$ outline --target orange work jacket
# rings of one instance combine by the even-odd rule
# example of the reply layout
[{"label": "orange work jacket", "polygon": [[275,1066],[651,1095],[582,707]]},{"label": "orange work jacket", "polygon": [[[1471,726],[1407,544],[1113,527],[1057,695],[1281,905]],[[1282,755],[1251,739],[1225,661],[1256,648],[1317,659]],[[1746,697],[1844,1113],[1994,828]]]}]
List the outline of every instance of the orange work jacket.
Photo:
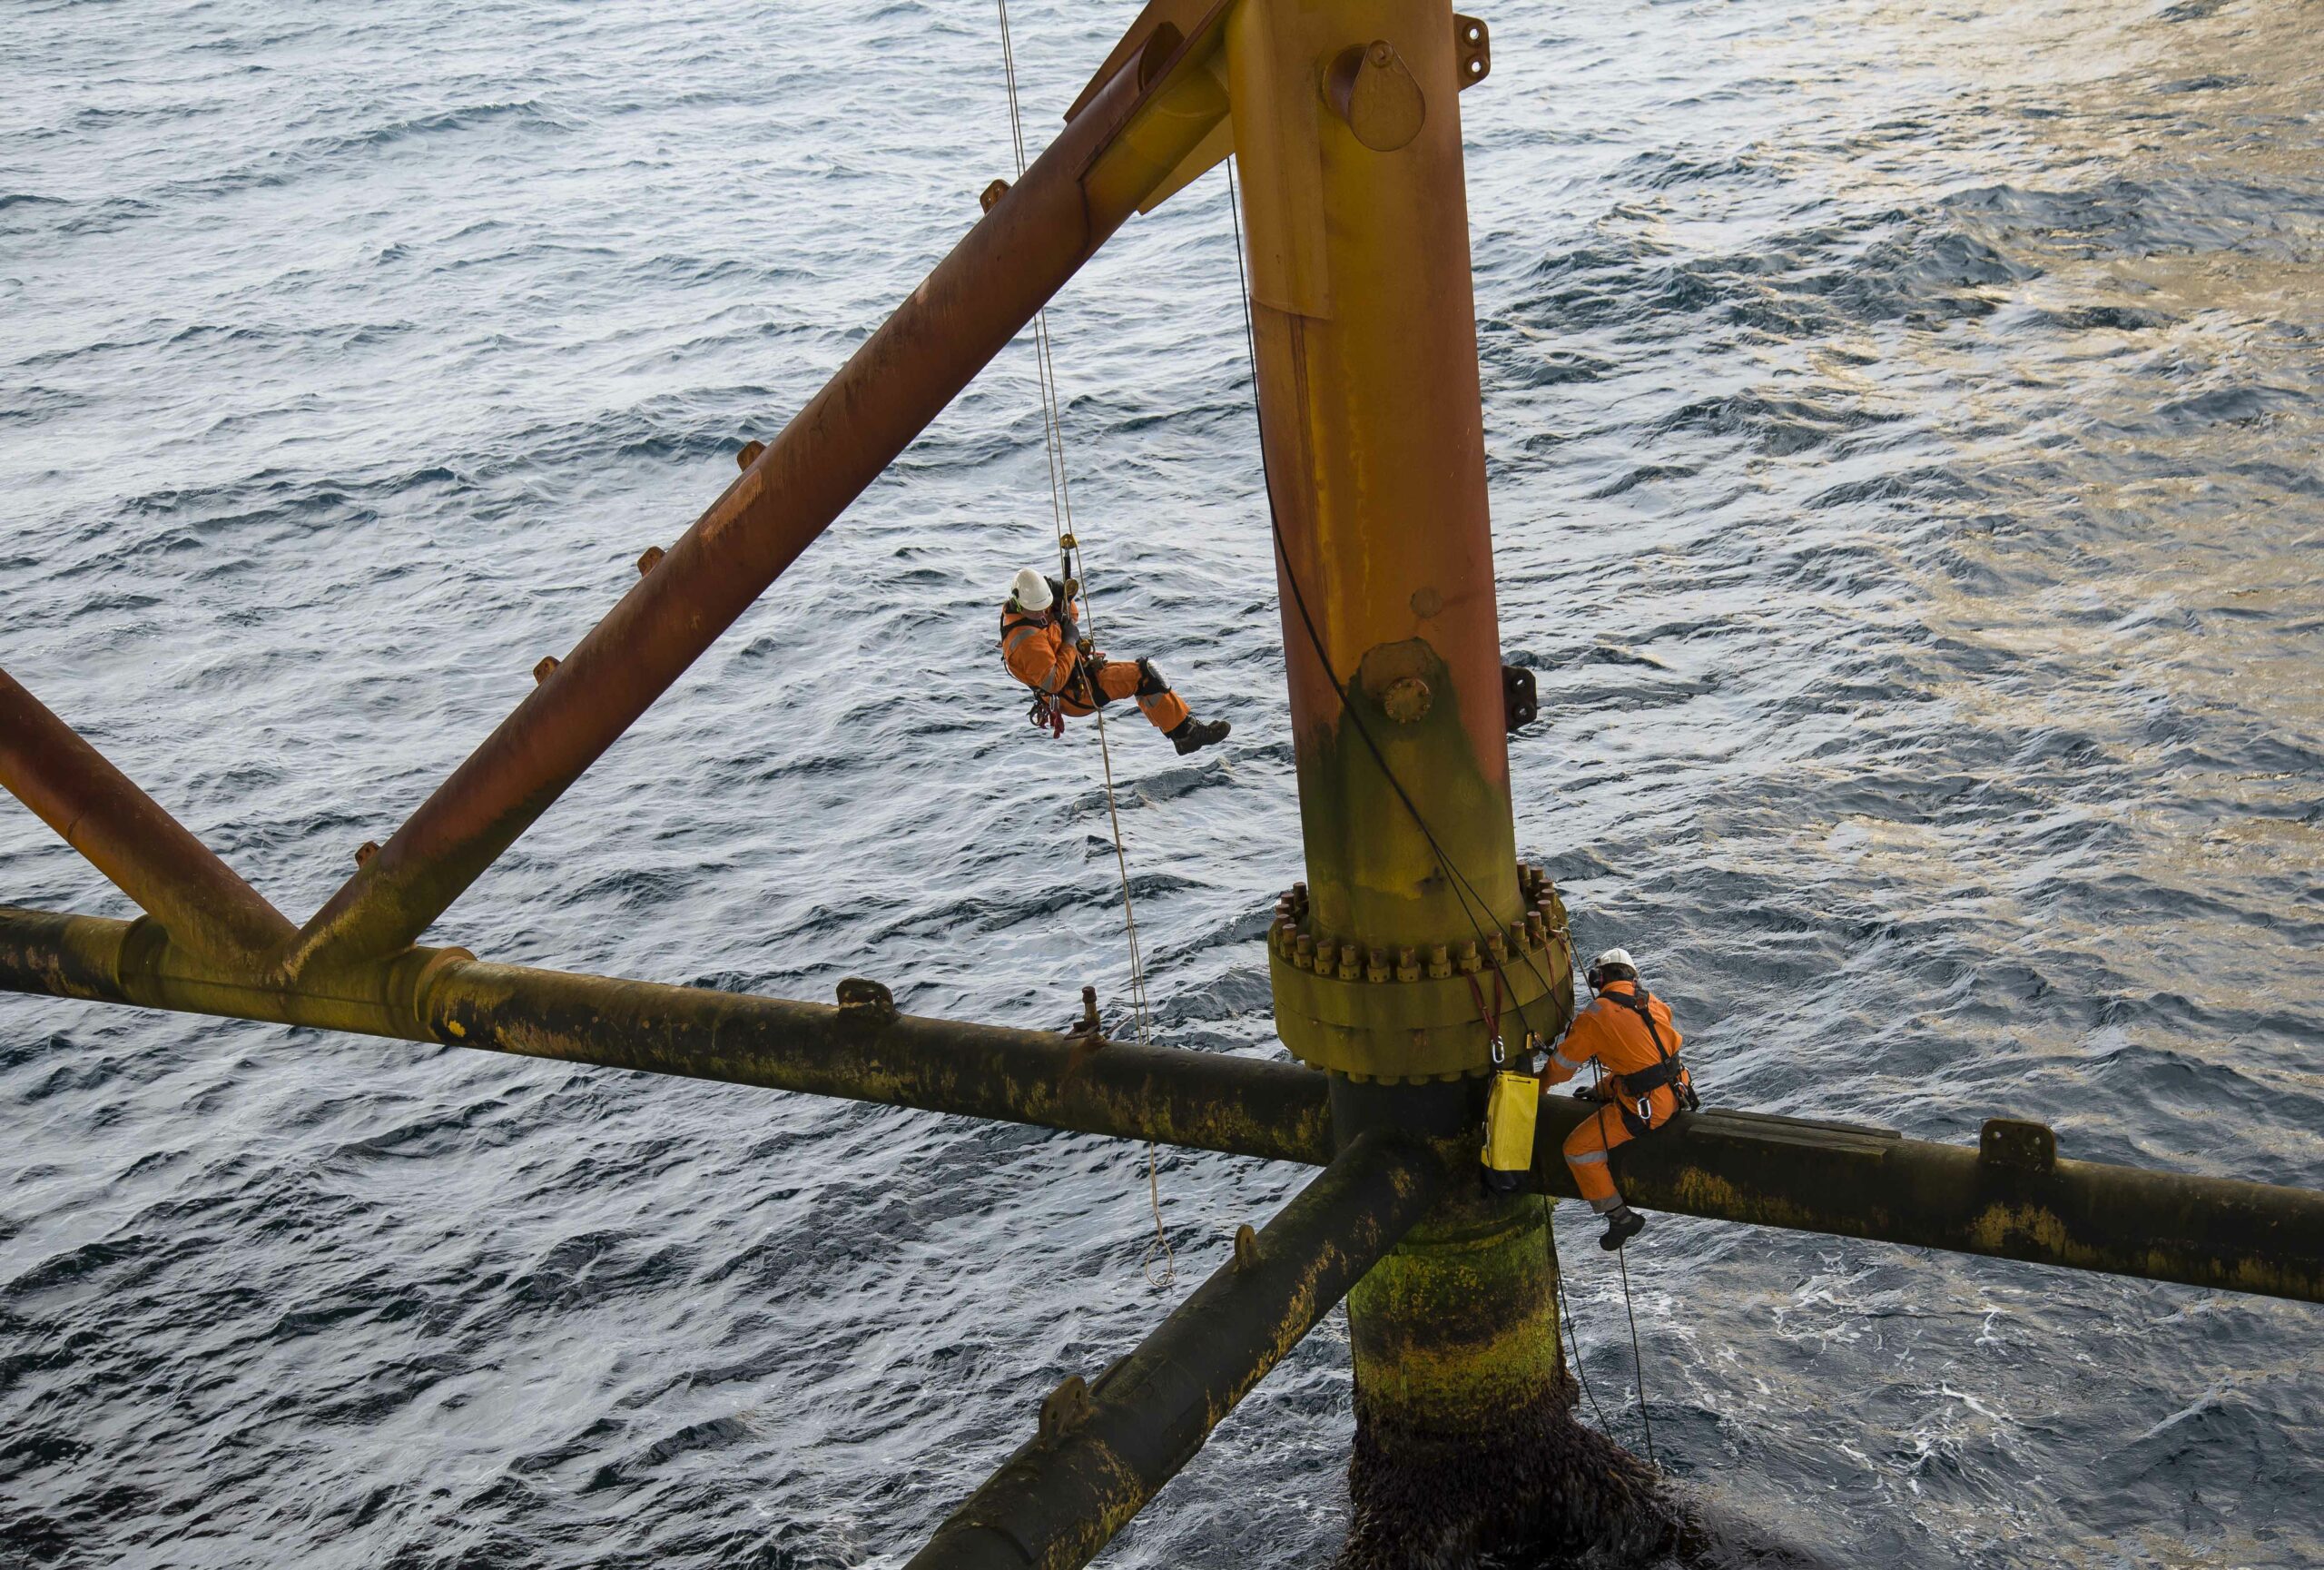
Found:
[{"label": "orange work jacket", "polygon": [[1065,697],[1069,703],[1086,698],[1086,681],[1076,681],[1082,665],[1078,649],[1067,640],[1054,616],[1035,617],[1005,608],[1001,620],[1000,645],[1007,667],[1021,683],[1046,696]]},{"label": "orange work jacket", "polygon": [[[1638,1097],[1627,1095],[1620,1077],[1655,1067],[1665,1056],[1677,1057],[1683,1042],[1666,1003],[1649,995],[1646,1003],[1656,1030],[1651,1034],[1631,1004],[1614,1001],[1614,996],[1637,996],[1636,982],[1616,980],[1578,1014],[1563,1040],[1552,1051],[1543,1075],[1546,1084],[1564,1083],[1594,1058],[1616,1080],[1607,1088],[1613,1100],[1634,1106]],[[1665,1084],[1650,1091],[1650,1125],[1659,1126],[1676,1111],[1677,1101],[1673,1088]],[[1660,1035],[1662,1051],[1657,1051],[1653,1034]]]}]

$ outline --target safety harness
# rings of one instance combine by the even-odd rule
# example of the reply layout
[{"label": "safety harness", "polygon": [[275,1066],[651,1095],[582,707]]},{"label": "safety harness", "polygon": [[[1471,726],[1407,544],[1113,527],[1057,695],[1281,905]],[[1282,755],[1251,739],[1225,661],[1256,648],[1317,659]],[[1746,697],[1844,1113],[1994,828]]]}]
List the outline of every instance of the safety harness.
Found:
[{"label": "safety harness", "polygon": [[[1035,686],[1028,712],[1029,723],[1036,729],[1047,729],[1053,737],[1062,736],[1068,700],[1085,712],[1095,712],[1115,701],[1098,682],[1093,671],[1108,664],[1103,656],[1086,653],[1088,639],[1074,649],[1075,659],[1062,688],[1053,693]],[[1000,652],[1006,668],[1016,634],[1029,633],[1052,624],[1025,612],[1004,607],[1000,622]],[[1139,678],[1134,692],[1142,699],[1169,692],[1168,681],[1148,658],[1136,661]]]},{"label": "safety harness", "polygon": [[1636,1013],[1645,1027],[1659,1056],[1659,1061],[1642,1070],[1615,1076],[1620,1093],[1614,1103],[1632,1137],[1641,1137],[1652,1131],[1650,1096],[1655,1090],[1671,1086],[1677,1105],[1686,1111],[1696,1111],[1700,1106],[1689,1073],[1679,1057],[1665,1045],[1650,1010],[1651,996],[1635,981],[1630,993],[1600,992],[1600,999],[1618,1003]]},{"label": "safety harness", "polygon": [[[1047,729],[1053,738],[1061,737],[1065,727],[1064,698],[1068,697],[1088,710],[1101,706],[1106,700],[1089,679],[1087,662],[1076,649],[1074,662],[1064,686],[1057,693],[1036,687],[1027,711],[1029,723],[1036,729]],[[1006,668],[1013,633],[1036,631],[1049,624],[1021,611],[1004,607],[1000,621],[1000,649]]]}]

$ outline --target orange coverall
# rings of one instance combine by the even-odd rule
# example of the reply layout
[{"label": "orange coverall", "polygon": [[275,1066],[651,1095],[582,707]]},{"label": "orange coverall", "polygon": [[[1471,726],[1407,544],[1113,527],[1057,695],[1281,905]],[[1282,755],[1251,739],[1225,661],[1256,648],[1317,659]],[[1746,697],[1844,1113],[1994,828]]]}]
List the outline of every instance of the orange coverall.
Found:
[{"label": "orange coverall", "polygon": [[[1141,694],[1142,671],[1136,662],[1104,661],[1097,672],[1094,694],[1088,667],[1074,644],[1068,642],[1053,612],[1037,617],[1005,609],[1001,625],[1001,645],[1008,669],[1035,692],[1056,696],[1064,714],[1077,717],[1092,714],[1100,703],[1136,696],[1138,706],[1154,726],[1167,734],[1190,718],[1188,706],[1169,688]],[[1078,623],[1080,607],[1074,606],[1074,619]]]},{"label": "orange coverall", "polygon": [[[1544,1072],[1544,1086],[1569,1081],[1590,1060],[1596,1059],[1611,1076],[1603,1088],[1609,1100],[1567,1138],[1562,1151],[1582,1196],[1602,1212],[1620,1203],[1608,1165],[1608,1152],[1635,1137],[1614,1101],[1627,1100],[1635,1114],[1637,1097],[1624,1097],[1620,1075],[1649,1069],[1661,1061],[1652,1037],[1632,1006],[1610,1001],[1610,995],[1637,995],[1636,982],[1615,980],[1577,1016],[1563,1040],[1553,1049]],[[1683,1042],[1665,1002],[1649,995],[1647,1006],[1668,1053],[1676,1057]],[[1654,1088],[1649,1098],[1650,1127],[1660,1128],[1674,1113],[1678,1104],[1674,1086]]]}]

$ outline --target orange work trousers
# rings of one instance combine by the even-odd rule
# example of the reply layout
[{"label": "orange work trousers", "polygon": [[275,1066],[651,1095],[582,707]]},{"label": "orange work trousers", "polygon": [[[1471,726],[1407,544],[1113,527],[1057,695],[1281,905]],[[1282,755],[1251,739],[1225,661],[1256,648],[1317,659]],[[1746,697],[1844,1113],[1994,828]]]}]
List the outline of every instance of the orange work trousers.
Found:
[{"label": "orange work trousers", "polygon": [[[1136,696],[1138,707],[1154,726],[1166,733],[1175,729],[1191,716],[1187,706],[1168,687],[1155,695],[1139,695],[1137,690],[1143,676],[1136,662],[1108,661],[1097,673],[1095,686],[1105,699],[1109,701]],[[1094,708],[1078,701],[1073,694],[1078,684],[1070,681],[1059,699],[1061,709],[1068,716],[1079,717],[1094,713]]]},{"label": "orange work trousers", "polygon": [[[1602,1210],[1619,1198],[1608,1163],[1609,1152],[1635,1138],[1617,1106],[1601,1102],[1593,1115],[1575,1128],[1563,1143],[1563,1154],[1582,1197]],[[1659,1129],[1675,1113],[1676,1104],[1672,1091],[1667,1086],[1650,1092],[1650,1127]]]}]

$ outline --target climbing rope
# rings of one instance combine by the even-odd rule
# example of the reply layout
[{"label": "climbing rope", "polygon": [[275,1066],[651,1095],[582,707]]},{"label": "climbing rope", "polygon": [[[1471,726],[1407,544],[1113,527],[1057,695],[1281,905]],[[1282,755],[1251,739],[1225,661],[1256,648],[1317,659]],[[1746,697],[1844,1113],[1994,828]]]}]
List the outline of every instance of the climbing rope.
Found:
[{"label": "climbing rope", "polygon": [[[1085,615],[1085,633],[1093,640],[1098,625],[1092,596],[1085,578],[1086,561],[1072,515],[1052,348],[1044,306],[1034,317],[1037,376],[1041,393],[1046,452],[1061,578],[1066,584],[1068,607],[1078,582]],[[1136,920],[1103,705],[1095,709],[1105,797],[1117,865],[1127,937],[1135,1040],[1141,1045],[1149,1044],[1148,1002],[1140,938]],[[1175,1258],[1161,1212],[1158,1191],[1158,1155],[1153,1140],[1146,1145],[1148,1198],[1156,1235],[1141,1258],[1141,1270],[1150,1284],[1161,1289],[1175,1283]],[[1028,163],[1006,0],[996,0],[1012,142],[1018,176],[1022,179]]]},{"label": "climbing rope", "polygon": [[1566,1300],[1566,1272],[1557,1268],[1557,1228],[1551,1226],[1551,1219],[1544,1217],[1541,1228],[1541,1260],[1551,1271],[1551,1281],[1557,1283],[1557,1328],[1564,1331],[1567,1345],[1573,1347],[1573,1377],[1581,1380],[1582,1394],[1590,1402],[1590,1409],[1599,1414],[1599,1433],[1613,1433],[1613,1425],[1606,1421],[1606,1408],[1597,1404],[1597,1392],[1590,1388],[1590,1371],[1582,1368],[1582,1334],[1573,1324],[1573,1308]]},{"label": "climbing rope", "polygon": [[1572,1351],[1572,1368],[1582,1392],[1598,1418],[1601,1432],[1611,1433],[1611,1427],[1590,1385],[1583,1365],[1578,1334],[1563,1285],[1562,1273],[1556,1258],[1553,1228],[1545,1221],[1545,1264],[1554,1282],[1561,1326]]},{"label": "climbing rope", "polygon": [[1659,1469],[1651,1434],[1650,1414],[1643,1377],[1643,1365],[1633,1309],[1624,1248],[1616,1251],[1622,1286],[1637,1383],[1639,1407],[1650,1466]]},{"label": "climbing rope", "polygon": [[[1652,1439],[1649,1399],[1644,1385],[1643,1362],[1635,1320],[1632,1295],[1627,1274],[1627,1246],[1616,1251],[1632,1352],[1639,1411],[1650,1465],[1659,1468]],[[1593,1089],[1602,1100],[1604,1077],[1603,1066],[1594,1058],[1590,1061]],[[1600,1422],[1610,1431],[1600,1410]],[[1578,1332],[1576,1338],[1577,1359],[1579,1355]]]}]

